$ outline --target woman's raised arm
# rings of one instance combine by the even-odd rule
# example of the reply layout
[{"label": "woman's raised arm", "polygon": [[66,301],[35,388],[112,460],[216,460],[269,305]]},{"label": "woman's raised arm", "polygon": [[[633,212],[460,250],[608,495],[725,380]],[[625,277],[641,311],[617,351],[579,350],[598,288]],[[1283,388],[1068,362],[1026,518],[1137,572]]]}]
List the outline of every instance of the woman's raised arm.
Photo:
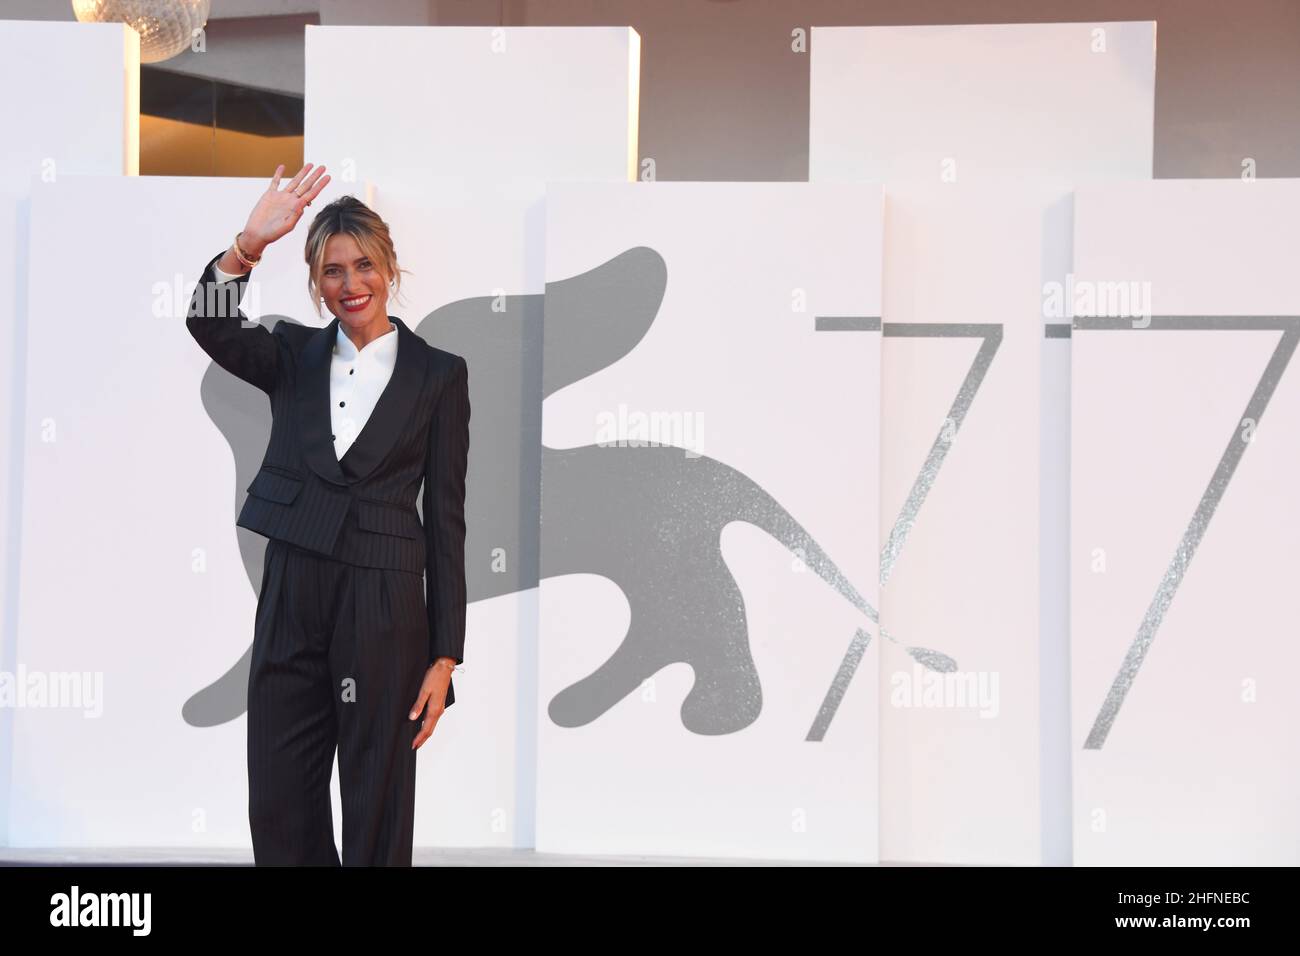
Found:
[{"label": "woman's raised arm", "polygon": [[[200,346],[218,365],[269,394],[274,388],[279,373],[279,349],[271,333],[259,324],[244,327],[247,318],[239,307],[252,266],[241,259],[233,244],[209,262],[195,288],[186,320],[187,327]],[[239,253],[255,264],[268,245],[292,230],[311,201],[329,181],[322,165],[309,174],[312,164],[307,164],[282,190],[280,181],[283,165],[278,166],[267,189],[259,198],[238,238]],[[235,276],[233,280],[223,281],[216,273],[217,269]]]}]

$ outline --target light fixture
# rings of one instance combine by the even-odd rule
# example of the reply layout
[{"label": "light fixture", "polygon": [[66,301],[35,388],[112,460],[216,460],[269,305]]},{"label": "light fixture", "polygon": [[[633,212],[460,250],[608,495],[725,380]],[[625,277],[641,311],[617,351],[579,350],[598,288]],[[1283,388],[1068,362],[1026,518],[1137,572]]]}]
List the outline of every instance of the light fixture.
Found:
[{"label": "light fixture", "polygon": [[206,24],[210,8],[210,0],[71,0],[76,19],[80,22],[121,22],[134,29],[140,37],[140,58],[142,63],[156,63],[170,58],[190,48],[194,32]]}]

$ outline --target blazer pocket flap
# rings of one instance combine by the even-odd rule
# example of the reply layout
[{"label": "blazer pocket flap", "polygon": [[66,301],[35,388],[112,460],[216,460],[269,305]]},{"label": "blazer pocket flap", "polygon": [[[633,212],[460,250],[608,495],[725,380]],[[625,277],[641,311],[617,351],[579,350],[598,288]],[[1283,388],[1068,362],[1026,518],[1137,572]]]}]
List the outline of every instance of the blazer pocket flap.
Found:
[{"label": "blazer pocket flap", "polygon": [[285,475],[261,469],[247,489],[248,493],[258,497],[285,504],[291,503],[296,497],[301,489],[303,481]]},{"label": "blazer pocket flap", "polygon": [[396,505],[359,499],[356,503],[357,507],[357,522],[359,527],[367,531],[416,539],[422,531],[417,515]]}]

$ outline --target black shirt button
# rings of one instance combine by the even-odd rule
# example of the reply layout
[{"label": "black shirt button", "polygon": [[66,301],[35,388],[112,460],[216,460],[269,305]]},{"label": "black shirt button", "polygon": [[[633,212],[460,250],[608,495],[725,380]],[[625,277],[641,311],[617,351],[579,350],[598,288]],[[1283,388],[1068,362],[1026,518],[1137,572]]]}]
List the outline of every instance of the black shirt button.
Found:
[{"label": "black shirt button", "polygon": [[345,402],[344,401],[340,401],[339,404],[340,407],[344,407],[345,406]]}]

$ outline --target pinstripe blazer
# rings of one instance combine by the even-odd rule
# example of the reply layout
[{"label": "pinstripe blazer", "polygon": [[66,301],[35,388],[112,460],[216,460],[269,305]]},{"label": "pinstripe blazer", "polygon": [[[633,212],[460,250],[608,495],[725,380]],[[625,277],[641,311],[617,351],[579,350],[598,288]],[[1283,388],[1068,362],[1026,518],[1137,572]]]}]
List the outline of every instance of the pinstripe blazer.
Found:
[{"label": "pinstripe blazer", "polygon": [[[443,655],[463,662],[466,601],[464,504],[470,416],[466,359],[428,344],[396,316],[388,316],[397,329],[398,346],[394,369],[370,416],[341,460],[334,453],[329,404],[330,365],[339,319],[320,329],[280,320],[271,330],[248,321],[239,307],[250,272],[227,283],[218,282],[214,270],[225,249],[208,263],[194,291],[187,318],[189,332],[216,364],[268,394],[273,422],[267,450],[235,524],[354,565],[420,573],[425,576],[430,662]],[[416,510],[417,493],[422,495],[423,526]],[[447,706],[455,700],[449,685]]]}]

